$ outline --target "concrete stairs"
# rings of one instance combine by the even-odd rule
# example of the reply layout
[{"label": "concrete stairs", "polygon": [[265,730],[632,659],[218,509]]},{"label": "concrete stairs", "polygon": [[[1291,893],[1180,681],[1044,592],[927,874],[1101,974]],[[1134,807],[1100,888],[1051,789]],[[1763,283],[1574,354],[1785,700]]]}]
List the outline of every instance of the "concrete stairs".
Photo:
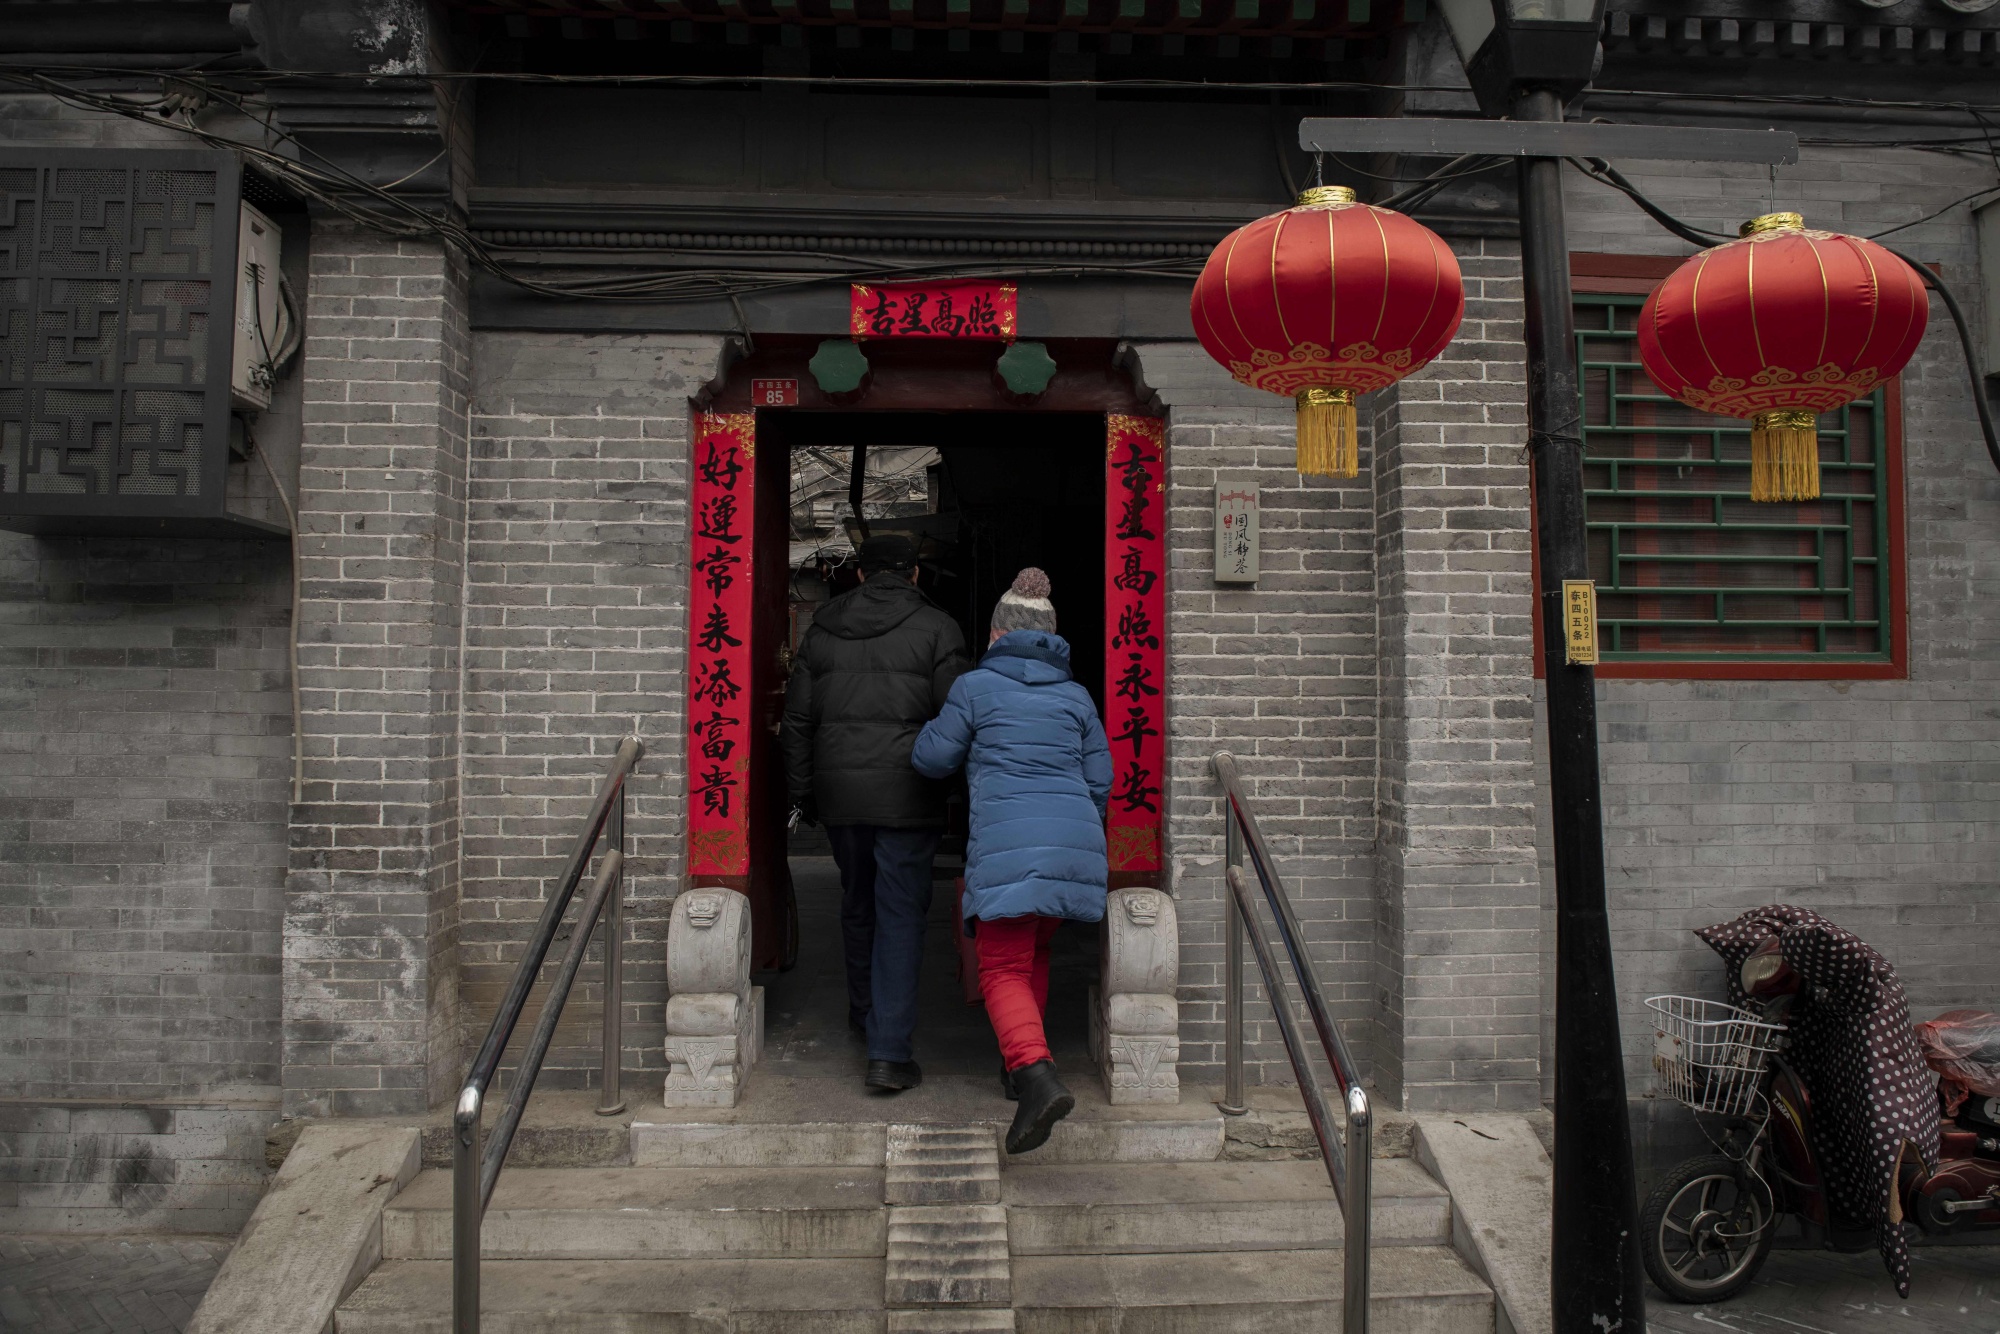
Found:
[{"label": "concrete stairs", "polygon": [[[743,1115],[634,1124],[628,1166],[509,1168],[484,1220],[484,1329],[493,1334],[609,1331],[613,1334],[994,1334],[1210,1334],[1339,1329],[1342,1219],[1318,1161],[1225,1159],[1222,1120],[1208,1104],[1115,1109],[1088,1095],[1043,1151],[1013,1162],[997,1151],[997,1124],[977,1119],[924,1122],[772,1120]],[[1410,1157],[1376,1160],[1372,1317],[1377,1334],[1489,1334],[1495,1327],[1493,1291],[1451,1249],[1451,1202],[1443,1189]],[[427,1168],[383,1212],[381,1264],[338,1308],[337,1334],[444,1334],[449,1328],[449,1172]],[[937,1113],[992,1112],[996,1098],[970,1095],[929,1105]],[[897,1100],[870,1101],[864,1109],[879,1118],[899,1109]]]}]

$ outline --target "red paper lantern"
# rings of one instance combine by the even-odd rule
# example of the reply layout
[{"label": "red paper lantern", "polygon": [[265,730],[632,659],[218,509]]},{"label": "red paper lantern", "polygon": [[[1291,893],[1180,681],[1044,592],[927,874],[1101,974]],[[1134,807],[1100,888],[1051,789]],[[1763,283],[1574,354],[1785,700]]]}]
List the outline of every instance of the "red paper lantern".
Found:
[{"label": "red paper lantern", "polygon": [[1645,370],[1663,391],[1696,409],[1752,420],[1752,500],[1805,501],[1820,496],[1816,416],[1862,397],[1903,369],[1924,335],[1929,304],[1922,280],[1904,261],[1867,239],[1805,228],[1799,213],[1773,213],[1743,223],[1740,238],[1694,255],[1655,289],[1640,314],[1637,343]]},{"label": "red paper lantern", "polygon": [[1205,350],[1243,384],[1295,397],[1298,404],[1298,468],[1301,473],[1354,477],[1359,466],[1354,395],[1385,387],[1425,365],[1447,346],[1463,317],[1464,299],[1460,269],[1449,246],[1431,230],[1400,213],[1356,202],[1353,190],[1331,185],[1306,190],[1295,207],[1239,228],[1217,245],[1195,285],[1191,305],[1192,324]]}]

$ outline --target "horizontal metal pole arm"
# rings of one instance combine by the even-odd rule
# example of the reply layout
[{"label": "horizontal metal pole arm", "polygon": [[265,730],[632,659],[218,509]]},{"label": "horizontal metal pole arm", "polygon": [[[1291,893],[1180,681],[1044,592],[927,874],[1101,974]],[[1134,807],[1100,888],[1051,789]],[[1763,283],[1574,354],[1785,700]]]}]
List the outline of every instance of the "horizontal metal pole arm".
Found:
[{"label": "horizontal metal pole arm", "polygon": [[1577,157],[1695,161],[1732,161],[1788,165],[1798,162],[1798,136],[1790,131],[1601,123],[1428,118],[1310,118],[1300,121],[1300,148],[1309,152],[1366,154],[1383,153],[1444,156]]}]

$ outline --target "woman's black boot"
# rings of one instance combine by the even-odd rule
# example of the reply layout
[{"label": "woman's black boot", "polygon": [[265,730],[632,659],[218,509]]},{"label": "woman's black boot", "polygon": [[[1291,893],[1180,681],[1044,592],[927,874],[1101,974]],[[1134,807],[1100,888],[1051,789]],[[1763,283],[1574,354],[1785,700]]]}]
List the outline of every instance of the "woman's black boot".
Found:
[{"label": "woman's black boot", "polygon": [[1075,1098],[1057,1076],[1054,1061],[1045,1059],[1013,1071],[1013,1079],[1019,1095],[1017,1110],[1006,1137],[1006,1149],[1009,1154],[1023,1154],[1038,1148],[1047,1141],[1054,1125],[1074,1108]]}]

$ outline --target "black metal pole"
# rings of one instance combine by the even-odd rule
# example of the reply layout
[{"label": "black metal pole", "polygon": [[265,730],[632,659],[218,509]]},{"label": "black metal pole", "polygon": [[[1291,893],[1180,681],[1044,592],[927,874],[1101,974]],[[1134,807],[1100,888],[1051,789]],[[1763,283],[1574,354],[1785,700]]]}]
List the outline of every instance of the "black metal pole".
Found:
[{"label": "black metal pole", "polygon": [[[1523,158],[1519,170],[1531,438],[1546,686],[1557,910],[1554,1196],[1551,1275],[1555,1334],[1643,1334],[1645,1323],[1633,1166],[1606,899],[1593,668],[1566,664],[1562,581],[1588,579],[1578,378],[1559,159]],[[1516,103],[1515,120],[1559,121],[1564,107],[1552,92],[1530,92]]]}]

